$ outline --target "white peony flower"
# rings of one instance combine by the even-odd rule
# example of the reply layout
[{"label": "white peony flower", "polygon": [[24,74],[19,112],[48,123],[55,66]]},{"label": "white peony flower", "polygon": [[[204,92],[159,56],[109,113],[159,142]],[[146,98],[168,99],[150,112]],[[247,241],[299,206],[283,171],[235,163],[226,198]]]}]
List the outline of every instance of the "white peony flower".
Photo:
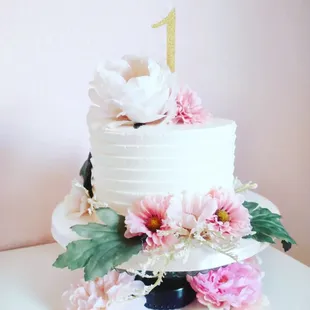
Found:
[{"label": "white peony flower", "polygon": [[104,110],[105,117],[115,120],[122,120],[131,121],[134,123],[148,123],[164,119],[169,120],[175,115],[176,109],[176,83],[175,74],[172,73],[167,66],[163,66],[151,59],[132,56],[125,56],[120,61],[114,62],[107,62],[98,68],[93,81],[90,84],[89,96],[94,104]]}]

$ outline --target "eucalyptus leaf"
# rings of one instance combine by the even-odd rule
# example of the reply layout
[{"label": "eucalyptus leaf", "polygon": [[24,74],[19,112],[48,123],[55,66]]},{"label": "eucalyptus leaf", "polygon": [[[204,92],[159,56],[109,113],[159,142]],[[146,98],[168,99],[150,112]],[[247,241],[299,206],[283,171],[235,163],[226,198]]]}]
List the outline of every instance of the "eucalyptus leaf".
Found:
[{"label": "eucalyptus leaf", "polygon": [[274,243],[274,238],[281,240],[283,247],[285,251],[289,250],[292,244],[296,244],[295,240],[291,238],[291,237],[285,229],[281,222],[281,215],[273,213],[268,209],[260,207],[257,203],[253,202],[244,202],[243,206],[244,205],[248,210],[251,216],[251,223],[253,234],[246,236],[247,239],[251,238],[259,242],[263,242]]}]

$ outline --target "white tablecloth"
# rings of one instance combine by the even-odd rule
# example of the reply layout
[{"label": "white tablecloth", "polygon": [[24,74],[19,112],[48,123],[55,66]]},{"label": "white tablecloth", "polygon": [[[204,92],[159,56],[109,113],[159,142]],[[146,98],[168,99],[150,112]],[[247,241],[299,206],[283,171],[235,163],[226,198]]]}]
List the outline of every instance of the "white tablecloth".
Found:
[{"label": "white tablecloth", "polygon": [[[63,251],[59,245],[54,244],[27,248],[9,251],[0,252],[0,310],[59,310],[63,309],[61,303],[61,294],[68,288],[71,283],[75,283],[82,275],[81,271],[74,272],[53,268],[52,264],[58,255]],[[264,281],[264,292],[268,297],[271,304],[268,309],[277,310],[310,310],[310,268],[304,265],[275,249],[269,248],[259,255],[263,260],[263,268],[266,273]],[[199,309],[201,308],[190,304],[186,309]]]}]

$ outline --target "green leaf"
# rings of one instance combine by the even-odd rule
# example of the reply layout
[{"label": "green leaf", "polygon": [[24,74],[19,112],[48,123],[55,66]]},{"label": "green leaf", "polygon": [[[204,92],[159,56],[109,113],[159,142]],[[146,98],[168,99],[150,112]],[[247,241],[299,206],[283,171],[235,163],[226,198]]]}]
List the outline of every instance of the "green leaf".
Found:
[{"label": "green leaf", "polygon": [[112,232],[116,230],[110,228],[105,225],[97,223],[89,223],[86,225],[75,225],[70,228],[80,236],[86,238],[100,238],[104,236],[107,232]]},{"label": "green leaf", "polygon": [[83,180],[83,187],[87,189],[90,196],[91,197],[93,197],[92,184],[91,180],[92,178],[92,164],[91,162],[92,154],[89,152],[88,158],[86,160],[80,170],[80,176],[82,176]]},{"label": "green leaf", "polygon": [[80,176],[81,176],[84,178],[82,179],[86,179],[91,173],[92,166],[91,161],[92,156],[90,152],[89,153],[88,158],[86,160],[83,164],[80,170]]},{"label": "green leaf", "polygon": [[113,241],[115,242],[110,242],[108,246],[100,251],[96,252],[89,261],[84,270],[84,277],[86,281],[91,280],[97,277],[101,277],[108,273],[111,270],[123,263],[127,261],[134,255],[139,253],[142,249],[142,243],[139,239],[139,242],[133,242],[127,243],[120,240]]},{"label": "green leaf", "polygon": [[134,238],[128,239],[124,237],[125,224],[124,223],[124,217],[119,215],[109,208],[101,208],[96,211],[101,215],[98,217],[105,219],[105,225],[97,223],[89,223],[86,225],[76,225],[71,228],[82,237],[91,239],[86,239],[74,241],[68,244],[66,251],[58,257],[53,266],[59,268],[69,268],[71,271],[79,268],[84,268],[84,276],[86,281],[103,276],[111,270],[130,259],[134,255],[139,253],[142,249],[142,242],[140,238]]},{"label": "green leaf", "polygon": [[96,210],[96,214],[104,224],[106,224],[109,228],[116,229],[120,228],[120,226],[123,227],[125,227],[124,223],[125,219],[125,217],[117,214],[115,211],[109,208],[100,208]]},{"label": "green leaf", "polygon": [[255,233],[246,237],[247,239],[251,238],[259,242],[263,242],[274,243],[274,238],[281,240],[284,250],[286,251],[290,248],[292,244],[296,244],[295,240],[291,238],[291,237],[285,229],[281,222],[281,215],[273,213],[268,209],[260,207],[257,203],[253,202],[244,202],[243,206],[244,205],[248,210],[251,216],[251,220],[252,230]]},{"label": "green leaf", "polygon": [[91,240],[80,240],[69,243],[67,247],[67,251],[59,256],[53,265],[55,267],[60,268],[64,268],[68,267],[70,270],[74,270],[80,268],[82,268],[87,262],[93,253],[94,247],[94,242]]},{"label": "green leaf", "polygon": [[288,242],[287,242],[284,240],[281,241],[282,245],[282,246],[285,252],[289,251],[291,249],[292,245],[292,243]]},{"label": "green leaf", "polygon": [[85,262],[82,259],[86,260],[90,257],[85,256],[85,259],[84,256],[80,257],[86,252],[87,254],[88,250],[92,247],[92,245],[89,241],[91,240],[79,240],[70,243],[66,246],[67,251],[59,256],[54,263],[53,266],[59,268],[63,268],[67,267],[70,269],[72,268],[68,267],[71,265],[72,261],[76,260],[76,258],[80,258],[81,261],[80,264],[82,267]]},{"label": "green leaf", "polygon": [[254,211],[259,205],[258,203],[252,202],[248,202],[246,200],[243,204],[243,206],[247,208],[249,211],[250,212]]},{"label": "green leaf", "polygon": [[[257,233],[253,235],[248,236],[251,238],[259,242],[267,242],[273,244],[275,243],[274,239],[268,235],[261,233]],[[262,241],[263,240],[265,241]]]},{"label": "green leaf", "polygon": [[58,256],[58,257],[55,262],[54,262],[52,266],[56,267],[57,268],[66,268],[68,265],[68,257],[67,252],[66,252],[62,254]]}]

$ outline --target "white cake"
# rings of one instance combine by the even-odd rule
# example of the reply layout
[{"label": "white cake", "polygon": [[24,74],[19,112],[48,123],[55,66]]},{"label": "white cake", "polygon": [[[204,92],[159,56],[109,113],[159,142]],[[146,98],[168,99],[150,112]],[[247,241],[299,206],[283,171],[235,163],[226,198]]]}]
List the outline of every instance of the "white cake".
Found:
[{"label": "white cake", "polygon": [[[197,296],[198,300],[209,308],[234,309],[256,303],[260,304],[261,295],[259,291],[262,275],[255,260],[243,261],[259,253],[277,238],[281,240],[285,252],[295,243],[281,224],[278,209],[267,199],[251,191],[257,186],[251,182],[244,184],[234,181],[234,172],[236,125],[234,121],[215,118],[206,110],[196,92],[187,87],[179,87],[172,72],[166,67],[148,58],[127,57],[115,62],[107,62],[98,68],[90,85],[89,93],[92,103],[87,118],[91,147],[90,154],[80,170],[80,179],[73,181],[71,191],[54,211],[52,219],[52,232],[54,239],[67,250],[55,260],[54,267],[74,269],[84,268],[84,280],[94,280],[104,276],[100,281],[110,281],[107,275],[118,276],[118,271],[128,271],[145,278],[145,271],[153,271],[153,276],[157,279],[153,285],[148,284],[134,293],[129,293],[128,297],[147,295],[147,307],[159,309],[181,307],[169,298],[154,301],[151,291],[163,281],[164,293],[170,292],[171,285],[164,278],[167,272],[176,272],[190,283]],[[206,270],[210,272],[197,275],[196,279],[183,273],[191,274]],[[79,299],[69,297],[69,301],[79,306]],[[155,288],[154,294],[160,297],[162,291]],[[89,303],[93,302],[93,292],[89,297]],[[218,293],[223,288],[224,297]],[[230,296],[234,296],[230,301],[226,300]],[[184,305],[191,300],[179,304]],[[239,297],[239,303],[234,302]]]},{"label": "white cake", "polygon": [[102,120],[98,119],[99,109],[95,107],[91,107],[88,117],[93,169],[93,183],[97,198],[101,202],[105,203],[124,216],[134,200],[148,195],[169,194],[178,194],[185,190],[206,192],[213,187],[219,187],[232,188],[233,184],[235,140],[236,124],[232,121],[214,118],[204,125],[175,125],[165,126],[155,125],[143,126],[138,129],[128,126],[124,126],[116,128],[107,128]]}]

